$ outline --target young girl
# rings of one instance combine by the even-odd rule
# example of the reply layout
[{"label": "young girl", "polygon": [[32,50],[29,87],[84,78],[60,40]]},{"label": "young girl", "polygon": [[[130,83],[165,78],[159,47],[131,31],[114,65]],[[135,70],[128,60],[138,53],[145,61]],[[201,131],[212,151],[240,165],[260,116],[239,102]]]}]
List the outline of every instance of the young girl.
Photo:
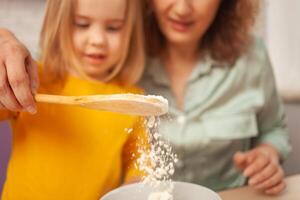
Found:
[{"label": "young girl", "polygon": [[[138,117],[100,111],[91,110],[78,107],[49,104],[37,103],[37,112],[34,116],[24,112],[14,112],[5,108],[6,102],[1,102],[2,107],[7,109],[0,111],[0,120],[10,119],[13,131],[13,147],[2,199],[27,200],[79,199],[86,200],[98,199],[106,192],[118,186],[122,183],[137,180],[141,174],[134,167],[134,163],[137,156],[137,145],[142,145],[144,136],[144,130]],[[41,58],[40,75],[41,83],[38,93],[69,95],[108,94],[134,92],[140,91],[130,86],[137,81],[142,71],[143,61],[143,47],[141,11],[138,0],[49,0],[41,36]],[[127,133],[125,129],[132,129],[131,134]]]},{"label": "young girl", "polygon": [[148,46],[149,62],[141,84],[147,92],[162,95],[169,99],[170,109],[170,118],[161,120],[160,131],[173,145],[181,161],[176,167],[174,179],[204,185],[216,190],[221,190],[244,185],[248,178],[248,184],[268,194],[276,194],[282,191],[285,187],[283,171],[279,162],[285,159],[290,149],[284,116],[283,107],[276,91],[272,70],[266,50],[260,41],[251,37],[251,30],[257,9],[257,0],[201,0],[197,1],[187,0],[145,0],[148,6],[146,16],[146,39]]}]

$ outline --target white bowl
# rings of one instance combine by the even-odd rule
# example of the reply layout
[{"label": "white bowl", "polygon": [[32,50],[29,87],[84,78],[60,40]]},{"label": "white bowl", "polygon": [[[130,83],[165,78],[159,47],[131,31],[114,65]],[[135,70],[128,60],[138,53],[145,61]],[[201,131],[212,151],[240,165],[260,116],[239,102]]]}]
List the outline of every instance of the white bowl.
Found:
[{"label": "white bowl", "polygon": [[[198,185],[189,183],[181,182],[174,182],[174,189],[173,194],[174,200],[221,200],[221,198],[213,191],[205,187]],[[141,183],[137,183],[133,184],[127,185],[116,189],[108,193],[100,199],[103,200],[147,200],[148,197],[150,193],[155,192],[154,189]]]}]

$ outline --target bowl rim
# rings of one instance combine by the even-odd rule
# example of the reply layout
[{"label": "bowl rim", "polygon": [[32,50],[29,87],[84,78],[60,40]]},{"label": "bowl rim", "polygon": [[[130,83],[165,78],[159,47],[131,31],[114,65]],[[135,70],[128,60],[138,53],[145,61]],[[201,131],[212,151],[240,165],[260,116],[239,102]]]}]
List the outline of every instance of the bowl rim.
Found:
[{"label": "bowl rim", "polygon": [[[179,181],[173,181],[173,183],[177,185],[178,184],[190,185],[194,187],[199,187],[207,191],[216,197],[216,200],[222,200],[220,196],[214,191],[211,189],[204,186],[192,183]],[[109,195],[111,195],[124,189],[125,188],[129,188],[134,187],[138,185],[144,185],[144,183],[140,182],[136,182],[138,183],[133,183],[125,185],[123,185],[112,190],[101,197],[100,200],[102,200],[108,196]]]}]

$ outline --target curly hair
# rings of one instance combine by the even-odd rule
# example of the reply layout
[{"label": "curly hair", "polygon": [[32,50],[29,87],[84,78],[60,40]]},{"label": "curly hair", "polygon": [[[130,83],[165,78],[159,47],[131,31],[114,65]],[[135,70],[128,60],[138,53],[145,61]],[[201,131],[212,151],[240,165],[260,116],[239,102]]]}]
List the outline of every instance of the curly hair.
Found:
[{"label": "curly hair", "polygon": [[[255,23],[255,20],[259,10],[259,0],[221,0],[220,6],[214,20],[204,35],[199,46],[202,52],[207,53],[215,60],[222,63],[233,63],[245,52],[246,52],[252,41],[252,28]],[[154,15],[151,11],[149,0],[145,0],[145,12],[144,18],[145,22],[145,35],[147,52],[149,56],[157,56],[165,43],[165,39],[162,33],[159,29],[158,24]]]}]

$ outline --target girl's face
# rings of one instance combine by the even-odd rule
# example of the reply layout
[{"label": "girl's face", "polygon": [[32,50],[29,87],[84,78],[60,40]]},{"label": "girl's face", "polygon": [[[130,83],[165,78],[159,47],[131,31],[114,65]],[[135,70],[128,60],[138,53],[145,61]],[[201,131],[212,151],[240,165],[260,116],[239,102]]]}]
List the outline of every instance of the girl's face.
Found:
[{"label": "girl's face", "polygon": [[126,13],[126,7],[127,1],[123,0],[77,0],[77,4],[73,21],[73,45],[76,55],[83,66],[81,67],[85,73],[90,76],[97,79],[101,79],[107,76],[112,69],[120,60],[122,49],[122,38],[124,34],[124,30]]},{"label": "girl's face", "polygon": [[159,27],[166,39],[167,43],[172,43],[178,45],[184,45],[186,46],[198,44],[205,33],[213,21],[219,7],[221,0],[151,0],[153,9],[158,22]]}]

